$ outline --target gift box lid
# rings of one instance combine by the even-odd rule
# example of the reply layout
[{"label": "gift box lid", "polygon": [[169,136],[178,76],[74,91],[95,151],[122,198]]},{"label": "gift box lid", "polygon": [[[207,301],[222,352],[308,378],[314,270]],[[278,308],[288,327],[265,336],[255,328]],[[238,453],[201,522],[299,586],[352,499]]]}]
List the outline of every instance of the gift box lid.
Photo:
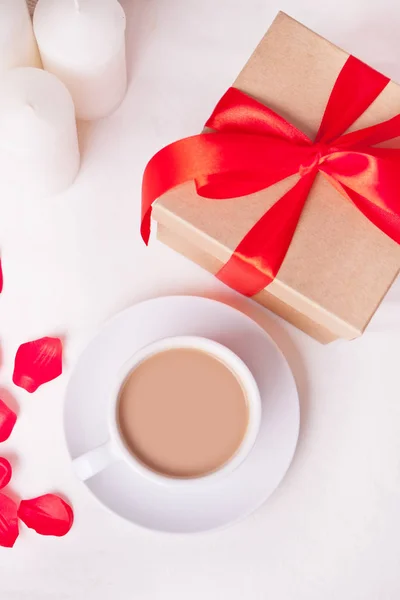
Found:
[{"label": "gift box lid", "polygon": [[[269,293],[340,337],[351,339],[362,333],[399,271],[400,265],[400,247],[376,227],[349,201],[345,198],[319,173],[310,193],[288,252],[276,278],[267,288]],[[335,80],[349,55],[285,14],[280,12],[233,85],[271,108],[313,139],[317,131]],[[225,200],[206,199],[198,196],[192,182],[166,192],[154,205],[153,217],[169,230],[225,263],[242,238],[277,199],[292,187],[298,176],[294,175],[260,192],[244,197]],[[356,130],[387,120],[400,112],[400,86],[390,81],[384,90],[349,130]],[[385,143],[387,147],[400,147],[400,137]]]}]

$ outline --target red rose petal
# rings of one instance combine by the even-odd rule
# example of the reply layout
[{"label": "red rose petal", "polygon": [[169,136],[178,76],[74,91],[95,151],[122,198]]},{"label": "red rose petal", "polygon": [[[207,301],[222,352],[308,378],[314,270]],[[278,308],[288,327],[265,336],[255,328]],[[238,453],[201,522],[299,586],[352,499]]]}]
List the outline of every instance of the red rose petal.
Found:
[{"label": "red rose petal", "polygon": [[3,276],[2,267],[1,258],[0,261],[0,293],[2,292],[3,286]]},{"label": "red rose petal", "polygon": [[9,437],[13,429],[17,419],[17,414],[7,406],[4,401],[0,399],[0,442],[6,441]]},{"label": "red rose petal", "polygon": [[14,501],[4,494],[0,494],[0,546],[12,548],[19,534],[18,521],[17,513],[18,509],[17,505]]},{"label": "red rose petal", "polygon": [[20,504],[18,511],[18,516],[28,527],[33,529],[38,533],[42,535],[63,536],[68,533],[72,526],[74,518],[72,508],[63,500],[59,497],[53,494],[48,494],[29,500],[23,500]]},{"label": "red rose petal", "polygon": [[3,487],[7,486],[11,479],[12,475],[12,468],[10,463],[6,458],[2,457],[0,457],[0,489],[5,488]]},{"label": "red rose petal", "polygon": [[34,392],[39,386],[52,380],[59,376],[62,372],[62,341],[57,338],[46,337],[23,344],[19,348],[16,354],[13,377],[13,381],[16,385],[25,389],[30,393]]}]

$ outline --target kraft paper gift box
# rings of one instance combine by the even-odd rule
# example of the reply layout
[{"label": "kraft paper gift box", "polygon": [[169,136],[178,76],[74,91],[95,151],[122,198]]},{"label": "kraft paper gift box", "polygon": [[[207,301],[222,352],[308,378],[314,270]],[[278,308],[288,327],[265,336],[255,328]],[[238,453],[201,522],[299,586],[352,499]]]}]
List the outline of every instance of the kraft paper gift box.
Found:
[{"label": "kraft paper gift box", "polygon": [[[327,343],[339,338],[352,339],[361,335],[398,273],[400,265],[400,247],[365,217],[349,200],[345,198],[319,173],[310,192],[292,241],[277,277],[265,288],[252,298],[321,342]],[[314,140],[334,83],[349,55],[283,13],[279,14],[232,86],[272,109]],[[259,192],[243,197],[218,201],[197,196],[193,182],[186,183],[165,193],[153,206],[153,217],[158,223],[158,239],[214,274],[225,264],[240,241],[265,212],[293,185],[293,178],[289,177]],[[385,121],[400,112],[400,86],[390,82],[377,98],[348,130],[357,130]],[[385,147],[400,148],[400,142],[398,138],[385,143]]]}]

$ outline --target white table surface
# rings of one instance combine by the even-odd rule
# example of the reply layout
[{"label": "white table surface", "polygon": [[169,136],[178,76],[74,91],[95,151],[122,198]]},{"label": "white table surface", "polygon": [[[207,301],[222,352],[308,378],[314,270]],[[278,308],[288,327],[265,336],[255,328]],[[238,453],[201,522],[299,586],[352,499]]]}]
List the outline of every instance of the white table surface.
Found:
[{"label": "white table surface", "polygon": [[[74,505],[76,522],[69,535],[63,539],[43,538],[24,528],[13,550],[0,549],[0,600],[248,600],[398,600],[400,593],[400,402],[399,384],[400,284],[394,286],[362,339],[323,347],[263,309],[231,292],[195,265],[155,241],[146,249],[139,238],[140,188],[141,174],[147,160],[163,144],[199,130],[216,102],[235,77],[279,8],[400,81],[400,10],[397,0],[269,0],[124,0],[127,12],[130,88],[124,104],[111,118],[82,128],[83,162],[78,180],[67,193],[45,201],[24,204],[4,193],[0,199],[0,239],[6,285],[0,298],[1,386],[5,400],[11,393],[21,412],[13,436],[1,449],[1,454],[12,457],[15,470],[13,490],[26,498],[52,490],[63,492]],[[236,305],[259,320],[283,349],[294,371],[301,396],[302,418],[301,438],[294,462],[280,489],[254,516],[223,532],[191,537],[159,535],[138,529],[107,513],[72,475],[62,435],[63,397],[69,373],[84,346],[107,318],[123,308],[147,298],[174,293],[206,294]],[[11,384],[13,358],[19,343],[47,334],[65,335],[66,373],[31,396]]]}]

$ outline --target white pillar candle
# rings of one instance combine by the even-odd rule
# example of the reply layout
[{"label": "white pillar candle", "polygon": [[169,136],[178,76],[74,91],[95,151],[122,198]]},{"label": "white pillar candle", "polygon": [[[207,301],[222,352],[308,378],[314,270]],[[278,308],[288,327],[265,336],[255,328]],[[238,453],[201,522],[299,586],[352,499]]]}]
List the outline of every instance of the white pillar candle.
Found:
[{"label": "white pillar candle", "polygon": [[0,0],[0,73],[11,68],[22,66],[41,66],[39,54],[33,32],[32,23],[27,5],[25,0]]},{"label": "white pillar candle", "polygon": [[91,120],[107,116],[117,108],[125,94],[127,82],[125,46],[125,30],[126,22],[124,10],[117,0],[39,0],[34,13],[34,28],[44,68],[58,76],[68,88],[74,100],[78,119]]},{"label": "white pillar candle", "polygon": [[78,172],[80,160],[73,101],[66,87],[53,75],[40,69],[27,67],[14,69],[4,74],[0,87],[0,184],[4,194],[4,189],[9,190],[12,196],[16,192],[35,196],[49,195],[61,191],[70,185]]}]

